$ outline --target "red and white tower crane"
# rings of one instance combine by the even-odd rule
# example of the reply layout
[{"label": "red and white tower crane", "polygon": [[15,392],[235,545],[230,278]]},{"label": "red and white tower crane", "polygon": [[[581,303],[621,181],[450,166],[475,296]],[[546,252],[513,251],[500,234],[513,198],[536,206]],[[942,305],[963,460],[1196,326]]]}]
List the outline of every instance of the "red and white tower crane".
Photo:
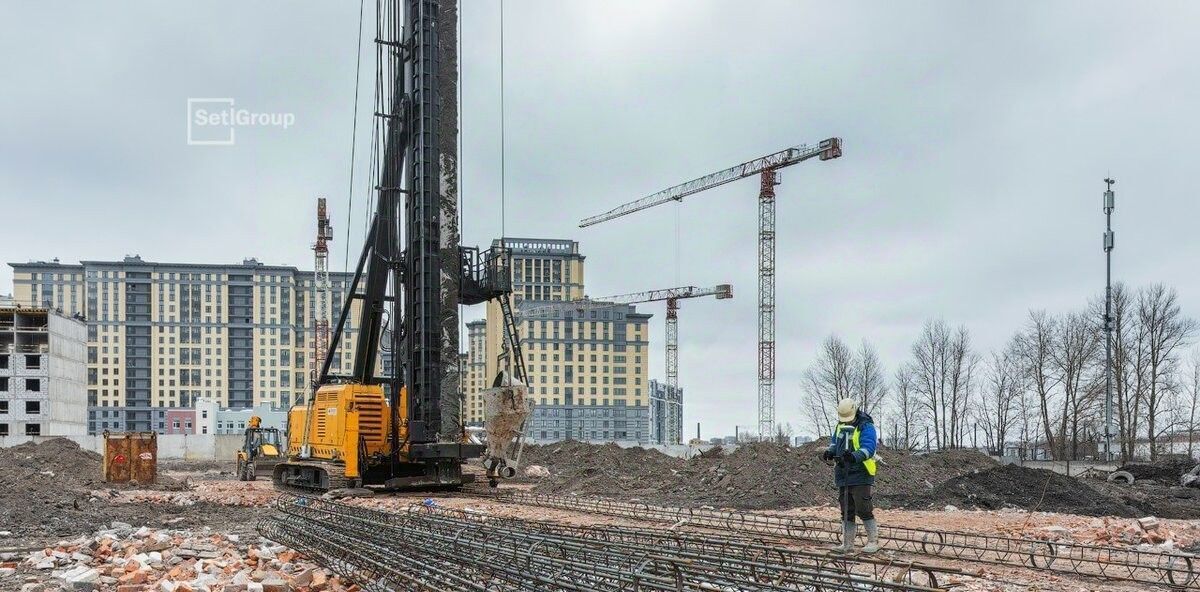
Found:
[{"label": "red and white tower crane", "polygon": [[309,383],[313,394],[320,382],[318,378],[320,365],[324,362],[330,345],[330,329],[332,313],[332,290],[328,266],[328,242],[333,241],[333,231],[326,207],[326,198],[320,197],[317,201],[317,227],[316,240],[312,247],[314,254],[314,277],[310,297],[310,314],[312,339],[310,343],[312,351],[309,364]]},{"label": "red and white tower crane", "polygon": [[683,299],[713,296],[717,299],[727,299],[733,296],[730,284],[720,284],[709,288],[699,288],[695,286],[687,286],[617,295],[591,299],[543,303],[519,310],[519,317],[526,318],[565,308],[582,311],[601,309],[623,304],[635,304],[666,300],[667,305],[666,328],[666,395],[664,399],[665,432],[660,439],[666,444],[677,444],[682,442],[682,399],[678,382],[678,319],[679,301]]},{"label": "red and white tower crane", "polygon": [[678,202],[687,196],[754,175],[760,175],[758,242],[759,317],[758,322],[758,420],[760,437],[768,439],[775,429],[775,186],[779,185],[777,170],[816,157],[823,161],[840,157],[842,152],[841,138],[828,138],[815,146],[801,145],[778,152],[662,190],[641,199],[627,203],[602,214],[583,219],[578,226],[586,227],[669,202]]}]

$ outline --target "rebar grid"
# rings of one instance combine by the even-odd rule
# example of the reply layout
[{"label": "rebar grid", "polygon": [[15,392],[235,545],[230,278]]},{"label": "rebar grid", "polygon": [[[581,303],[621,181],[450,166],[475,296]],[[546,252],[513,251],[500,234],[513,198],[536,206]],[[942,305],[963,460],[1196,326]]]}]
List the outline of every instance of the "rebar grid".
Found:
[{"label": "rebar grid", "polygon": [[[607,540],[592,528],[579,537],[568,527],[559,528],[511,519],[497,520],[461,512],[415,509],[398,514],[299,496],[282,496],[275,504],[276,511],[259,526],[263,535],[307,553],[368,590],[427,590],[450,589],[489,590],[739,591],[852,591],[930,592],[938,588],[875,579],[831,566],[824,570],[814,562],[802,563],[784,550],[760,549],[746,557],[730,546],[726,556],[693,541],[690,548],[639,542],[629,533],[616,533]],[[474,586],[461,585],[463,581],[475,582]]]},{"label": "rebar grid", "polygon": [[[1118,580],[1157,584],[1179,588],[1200,589],[1200,576],[1194,568],[1194,555],[1173,554],[1122,548],[904,527],[880,526],[880,544],[885,548],[943,558],[1027,567]],[[822,542],[840,541],[841,525],[838,521],[812,516],[780,516],[704,508],[694,509],[653,506],[649,504],[512,491],[495,497],[501,501],[657,522]]]},{"label": "rebar grid", "polygon": [[[771,564],[793,569],[852,574],[886,582],[901,582],[932,588],[938,588],[939,576],[962,574],[963,570],[894,559],[862,556],[840,556],[827,553],[779,546],[763,538],[736,533],[723,533],[718,537],[700,533],[642,526],[636,527],[607,525],[601,526],[577,526],[542,520],[486,516],[485,520],[494,525],[541,532],[545,537],[570,537],[588,539],[647,553],[667,551],[674,555],[691,559],[721,560],[730,557],[738,557],[752,564]],[[437,506],[415,506],[422,511],[429,512],[465,524],[481,519],[478,513]]]}]

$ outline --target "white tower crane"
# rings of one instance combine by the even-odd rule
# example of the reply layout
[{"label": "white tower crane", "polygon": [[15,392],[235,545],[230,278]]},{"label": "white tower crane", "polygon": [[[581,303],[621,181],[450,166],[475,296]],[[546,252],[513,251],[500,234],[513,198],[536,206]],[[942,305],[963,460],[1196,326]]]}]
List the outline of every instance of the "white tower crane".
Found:
[{"label": "white tower crane", "polygon": [[542,315],[557,310],[568,309],[586,311],[611,307],[615,305],[644,303],[665,300],[667,304],[666,331],[666,397],[664,402],[666,426],[659,439],[668,444],[682,443],[682,399],[678,383],[678,319],[679,301],[683,299],[713,296],[717,299],[732,298],[731,284],[720,284],[709,288],[699,288],[695,286],[687,286],[617,295],[591,299],[534,304],[519,310],[518,317],[525,318]]},{"label": "white tower crane", "polygon": [[769,438],[775,427],[775,188],[779,184],[777,170],[816,157],[823,161],[840,157],[842,153],[841,139],[834,137],[822,141],[816,146],[800,145],[775,153],[665,189],[638,200],[627,203],[602,214],[583,219],[578,226],[586,227],[669,202],[680,201],[687,196],[750,176],[761,175],[759,199],[758,282],[759,286],[758,355],[758,418],[760,438]]}]

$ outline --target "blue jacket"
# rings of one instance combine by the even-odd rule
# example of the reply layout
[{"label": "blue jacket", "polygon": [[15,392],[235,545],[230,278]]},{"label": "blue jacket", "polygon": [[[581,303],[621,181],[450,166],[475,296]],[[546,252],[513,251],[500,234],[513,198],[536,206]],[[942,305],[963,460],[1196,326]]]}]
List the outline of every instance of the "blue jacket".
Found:
[{"label": "blue jacket", "polygon": [[834,456],[835,460],[834,474],[836,485],[842,487],[861,485],[874,485],[874,476],[869,474],[866,467],[863,463],[866,459],[874,457],[877,444],[877,434],[871,416],[860,409],[851,424],[860,430],[859,443],[859,449],[853,452],[854,461],[847,463],[842,458],[843,451],[854,449],[850,441],[852,433],[849,429],[840,433],[835,426],[831,439],[829,450]]}]

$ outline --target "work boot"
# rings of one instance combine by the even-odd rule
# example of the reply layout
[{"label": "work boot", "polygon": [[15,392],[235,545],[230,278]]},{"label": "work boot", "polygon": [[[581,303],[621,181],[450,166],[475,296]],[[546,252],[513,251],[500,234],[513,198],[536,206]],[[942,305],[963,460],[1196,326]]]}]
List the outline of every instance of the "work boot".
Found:
[{"label": "work boot", "polygon": [[868,554],[877,552],[880,548],[878,542],[878,525],[875,519],[865,520],[864,523],[868,538],[867,544],[863,548],[863,552]]},{"label": "work boot", "polygon": [[852,552],[854,548],[854,543],[856,535],[857,526],[855,522],[852,521],[848,522],[843,522],[843,538],[841,544],[831,549],[831,553],[838,554],[846,554]]}]

